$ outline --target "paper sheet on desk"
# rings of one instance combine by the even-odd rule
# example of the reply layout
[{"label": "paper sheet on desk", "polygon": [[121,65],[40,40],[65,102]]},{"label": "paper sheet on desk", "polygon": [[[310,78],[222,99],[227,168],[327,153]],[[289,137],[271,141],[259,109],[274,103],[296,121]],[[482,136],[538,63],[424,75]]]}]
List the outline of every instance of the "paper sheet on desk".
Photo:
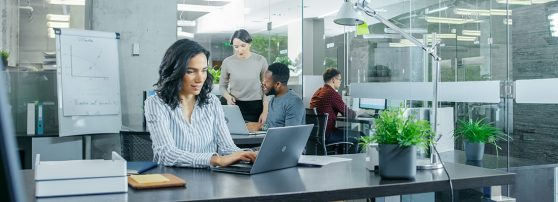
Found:
[{"label": "paper sheet on desk", "polygon": [[352,159],[336,157],[326,156],[303,155],[302,155],[301,156],[298,163],[301,164],[312,165],[316,165],[323,166],[327,165],[331,163],[342,162],[347,161],[351,161]]}]

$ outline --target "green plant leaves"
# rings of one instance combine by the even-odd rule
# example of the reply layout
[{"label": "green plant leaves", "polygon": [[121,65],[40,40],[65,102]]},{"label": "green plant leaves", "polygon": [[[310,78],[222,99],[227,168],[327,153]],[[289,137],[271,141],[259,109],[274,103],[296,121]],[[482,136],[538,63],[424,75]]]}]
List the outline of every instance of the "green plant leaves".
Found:
[{"label": "green plant leaves", "polygon": [[212,67],[210,67],[208,68],[208,72],[212,75],[213,79],[213,83],[216,84],[218,84],[220,81],[221,70],[216,68],[218,67],[216,66]]},{"label": "green plant leaves", "polygon": [[477,120],[458,120],[458,126],[454,133],[454,137],[460,138],[471,143],[486,143],[494,145],[497,149],[501,149],[497,144],[497,140],[505,140],[509,137],[497,128],[491,125],[491,123],[486,122],[484,118]]},{"label": "green plant leaves", "polygon": [[384,110],[380,113],[379,117],[375,119],[375,135],[362,137],[361,136],[359,145],[368,145],[369,143],[376,142],[379,144],[396,144],[402,147],[407,147],[415,145],[425,147],[430,143],[433,136],[429,122],[424,120],[415,120],[412,116],[407,119],[403,113],[405,109],[395,109]]},{"label": "green plant leaves", "polygon": [[9,58],[10,54],[9,52],[4,50],[0,50],[0,58],[5,59]]},{"label": "green plant leaves", "polygon": [[278,56],[275,60],[274,62],[276,62],[284,64],[287,66],[289,66],[293,63],[292,62],[288,57],[289,56]]}]

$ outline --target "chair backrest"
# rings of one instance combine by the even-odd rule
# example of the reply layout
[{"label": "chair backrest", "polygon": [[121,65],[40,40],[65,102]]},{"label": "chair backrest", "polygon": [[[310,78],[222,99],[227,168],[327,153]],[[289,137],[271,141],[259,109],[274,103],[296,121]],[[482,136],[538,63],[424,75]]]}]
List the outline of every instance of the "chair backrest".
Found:
[{"label": "chair backrest", "polygon": [[121,153],[122,157],[128,161],[153,161],[153,156],[152,141],[150,138],[149,132],[142,132],[124,131],[120,131],[121,147]]},{"label": "chair backrest", "polygon": [[310,114],[317,115],[317,111],[316,108],[306,108],[306,114]]},{"label": "chair backrest", "polygon": [[306,146],[305,155],[327,155],[325,140],[325,136],[327,123],[328,115],[327,113],[323,114],[316,114],[310,111],[309,114],[307,110],[306,119],[306,124],[314,124],[312,131]]}]

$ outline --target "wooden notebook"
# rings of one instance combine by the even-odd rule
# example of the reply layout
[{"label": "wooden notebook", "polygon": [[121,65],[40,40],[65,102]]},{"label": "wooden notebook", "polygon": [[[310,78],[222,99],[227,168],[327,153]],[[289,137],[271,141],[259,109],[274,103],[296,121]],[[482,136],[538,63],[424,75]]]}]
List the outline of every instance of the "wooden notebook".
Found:
[{"label": "wooden notebook", "polygon": [[154,189],[158,188],[177,187],[185,187],[186,183],[185,181],[179,178],[172,174],[160,174],[164,177],[168,179],[168,181],[163,182],[143,183],[139,183],[135,180],[134,180],[132,176],[128,176],[128,184],[135,189]]}]

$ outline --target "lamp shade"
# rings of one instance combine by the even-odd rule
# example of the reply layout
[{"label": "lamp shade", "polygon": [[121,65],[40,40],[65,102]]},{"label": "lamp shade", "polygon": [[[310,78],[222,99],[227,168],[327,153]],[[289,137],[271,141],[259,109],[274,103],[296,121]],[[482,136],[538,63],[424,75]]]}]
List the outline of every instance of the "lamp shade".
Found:
[{"label": "lamp shade", "polygon": [[337,24],[347,26],[353,26],[365,23],[355,10],[353,5],[349,1],[345,1],[342,5],[342,6],[339,10],[337,15],[334,21]]}]

